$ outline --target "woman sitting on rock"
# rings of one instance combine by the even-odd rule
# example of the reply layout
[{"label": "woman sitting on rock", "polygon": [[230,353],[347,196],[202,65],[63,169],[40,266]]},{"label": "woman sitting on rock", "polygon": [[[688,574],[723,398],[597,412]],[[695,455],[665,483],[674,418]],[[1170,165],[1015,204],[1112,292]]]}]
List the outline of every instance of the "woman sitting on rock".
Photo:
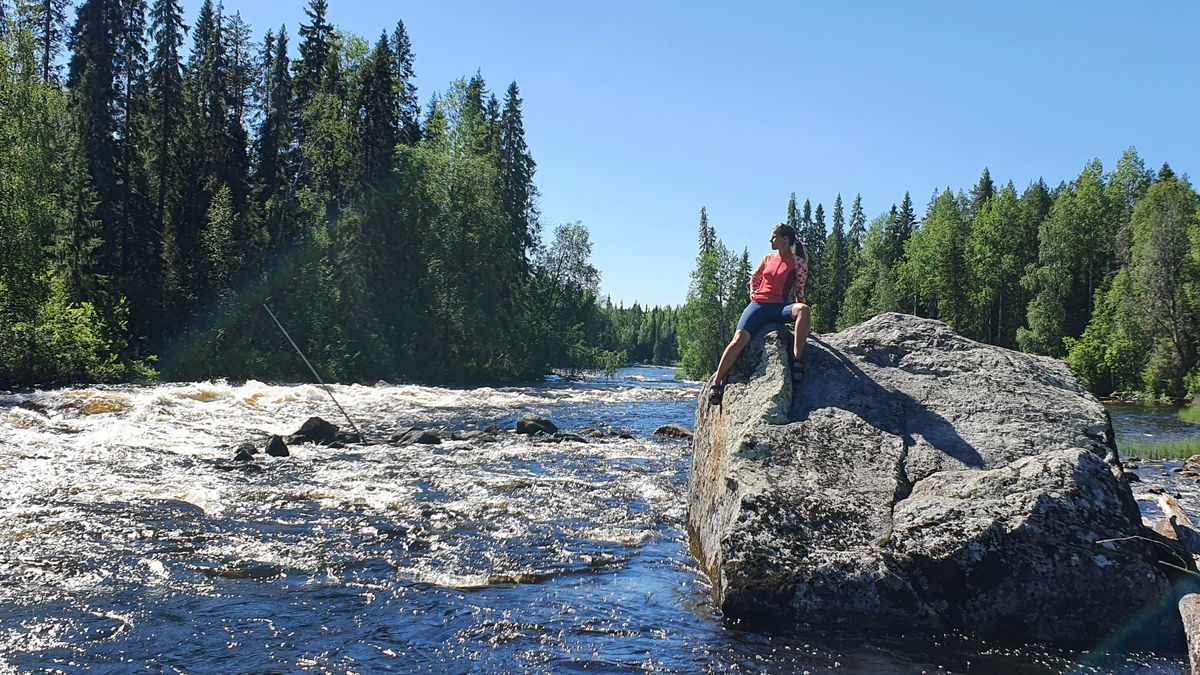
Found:
[{"label": "woman sitting on rock", "polygon": [[723,401],[724,378],[750,341],[753,333],[767,323],[781,324],[795,319],[793,358],[790,367],[793,380],[802,376],[801,358],[810,328],[810,307],[806,304],[805,287],[808,272],[807,251],[793,227],[784,223],[773,228],[770,241],[771,247],[776,253],[765,256],[750,280],[750,303],[743,311],[732,339],[725,349],[712,380],[709,399],[710,405],[718,405]]}]

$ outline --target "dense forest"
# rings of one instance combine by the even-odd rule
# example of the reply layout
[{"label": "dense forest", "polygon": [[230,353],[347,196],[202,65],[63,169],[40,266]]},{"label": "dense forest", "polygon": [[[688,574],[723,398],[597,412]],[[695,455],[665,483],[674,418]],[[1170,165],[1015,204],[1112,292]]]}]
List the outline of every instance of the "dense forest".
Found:
[{"label": "dense forest", "polygon": [[[415,85],[415,55],[402,21],[370,43],[329,24],[326,0],[310,0],[293,49],[286,24],[256,40],[242,17],[206,0],[189,29],[175,0],[0,0],[0,384],[208,377],[306,379],[309,375],[267,315],[269,305],[325,377],[333,380],[455,382],[535,377],[555,369],[611,368],[624,361],[678,364],[685,377],[711,374],[747,297],[754,261],[725,247],[701,207],[698,254],[687,301],[680,307],[626,307],[598,297],[601,273],[590,263],[590,234],[582,222],[562,224],[544,236],[518,86],[513,81],[498,98],[477,71],[421,102]],[[935,190],[920,218],[909,195],[869,223],[858,196],[847,209],[839,195],[830,212],[792,196],[779,218],[797,228],[810,253],[809,295],[815,332],[835,331],[889,310],[938,318],[974,340],[1066,359],[1080,380],[1099,394],[1177,397],[1200,394],[1200,200],[1186,176],[1148,169],[1132,148],[1107,173],[1095,159],[1070,183],[997,186],[986,169],[969,193]]]},{"label": "dense forest", "polygon": [[[1176,398],[1200,394],[1200,197],[1189,181],[1166,165],[1154,173],[1131,147],[1107,174],[1098,159],[1088,162],[1076,179],[1051,188],[1041,179],[1019,192],[1011,182],[998,188],[987,168],[968,194],[947,189],[933,192],[922,218],[917,218],[910,195],[868,224],[857,196],[847,217],[839,194],[828,225],[823,205],[798,207],[793,193],[782,220],[796,227],[811,254],[808,295],[813,308],[813,331],[831,333],[885,312],[894,311],[941,319],[969,339],[1065,359],[1083,383],[1098,394],[1151,398]],[[733,323],[747,300],[745,282],[751,270],[748,251],[734,256],[719,240],[701,208],[699,252],[687,303],[681,310],[678,331],[683,372],[689,377],[704,378],[714,370]]]},{"label": "dense forest", "polygon": [[309,1],[294,60],[286,25],[253,42],[250,25],[207,0],[189,29],[175,0],[83,0],[69,24],[67,0],[0,1],[0,382],[231,377],[308,379],[308,374],[264,310],[268,305],[327,378],[341,381],[386,378],[445,382],[537,376],[551,369],[610,367],[626,357],[594,347],[605,322],[587,229],[580,223],[561,225],[543,242],[519,88],[512,82],[498,100],[479,73],[456,81],[421,105],[414,82],[414,52],[402,21],[372,44],[330,25],[325,0]]}]

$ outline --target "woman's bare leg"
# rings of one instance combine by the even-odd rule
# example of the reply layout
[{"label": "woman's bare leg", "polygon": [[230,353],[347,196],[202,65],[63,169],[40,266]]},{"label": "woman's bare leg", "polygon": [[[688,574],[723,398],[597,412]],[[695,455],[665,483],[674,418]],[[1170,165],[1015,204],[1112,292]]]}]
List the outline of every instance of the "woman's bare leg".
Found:
[{"label": "woman's bare leg", "polygon": [[744,330],[737,330],[732,339],[725,349],[722,356],[712,382],[714,386],[721,384],[728,372],[749,343],[750,339],[749,333]]},{"label": "woman's bare leg", "polygon": [[794,347],[793,352],[795,361],[799,362],[802,356],[810,330],[811,322],[811,314],[809,306],[803,303],[796,303],[792,305],[792,314],[796,319],[794,334]]}]

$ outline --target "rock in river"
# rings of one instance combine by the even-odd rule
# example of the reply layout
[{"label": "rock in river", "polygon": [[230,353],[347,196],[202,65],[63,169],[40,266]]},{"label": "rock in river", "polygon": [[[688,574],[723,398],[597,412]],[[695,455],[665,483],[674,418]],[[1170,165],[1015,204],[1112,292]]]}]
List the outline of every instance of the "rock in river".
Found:
[{"label": "rock in river", "polygon": [[938,321],[888,313],[837,334],[811,337],[804,355],[805,377],[794,385],[789,376],[787,343],[776,334],[750,344],[729,375],[722,407],[709,407],[707,387],[699,394],[687,518],[692,547],[712,581],[717,602],[728,616],[782,616],[806,623],[891,631],[958,630],[1000,640],[1035,640],[1067,645],[1093,645],[1166,596],[1170,584],[1141,540],[1105,541],[1145,535],[1137,506],[1122,476],[1107,410],[1075,381],[1064,362],[972,342]]},{"label": "rock in river", "polygon": [[557,432],[558,428],[552,421],[544,417],[533,414],[527,414],[522,416],[517,420],[516,427],[517,434],[534,434],[541,432],[549,435]]}]

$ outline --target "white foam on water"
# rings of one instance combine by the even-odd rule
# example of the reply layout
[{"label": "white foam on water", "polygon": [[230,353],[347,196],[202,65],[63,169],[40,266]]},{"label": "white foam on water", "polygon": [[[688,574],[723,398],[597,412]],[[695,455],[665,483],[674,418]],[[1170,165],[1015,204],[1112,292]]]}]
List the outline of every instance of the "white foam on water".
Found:
[{"label": "white foam on water", "polygon": [[[296,443],[287,459],[257,455],[250,466],[233,462],[234,447],[249,440],[261,447],[269,434],[290,435],[312,415],[341,424],[340,413],[320,386],[220,381],[46,391],[0,397],[0,581],[0,604],[34,592],[57,599],[104,597],[120,587],[153,586],[192,596],[223,593],[223,577],[268,583],[301,575],[305,583],[354,584],[365,561],[394,569],[382,587],[416,582],[463,589],[497,584],[532,583],[560,574],[620,564],[621,551],[656,536],[663,511],[674,512],[672,483],[684,451],[676,445],[638,439],[551,443],[509,433],[490,443],[447,441],[434,446],[381,444],[331,448]],[[528,410],[553,417],[557,406],[581,404],[591,409],[642,402],[676,403],[695,396],[694,388],[671,386],[576,386],[451,388],[410,385],[332,385],[331,390],[364,430],[505,418]],[[25,652],[64,646],[53,620],[0,633],[0,648]]]}]

